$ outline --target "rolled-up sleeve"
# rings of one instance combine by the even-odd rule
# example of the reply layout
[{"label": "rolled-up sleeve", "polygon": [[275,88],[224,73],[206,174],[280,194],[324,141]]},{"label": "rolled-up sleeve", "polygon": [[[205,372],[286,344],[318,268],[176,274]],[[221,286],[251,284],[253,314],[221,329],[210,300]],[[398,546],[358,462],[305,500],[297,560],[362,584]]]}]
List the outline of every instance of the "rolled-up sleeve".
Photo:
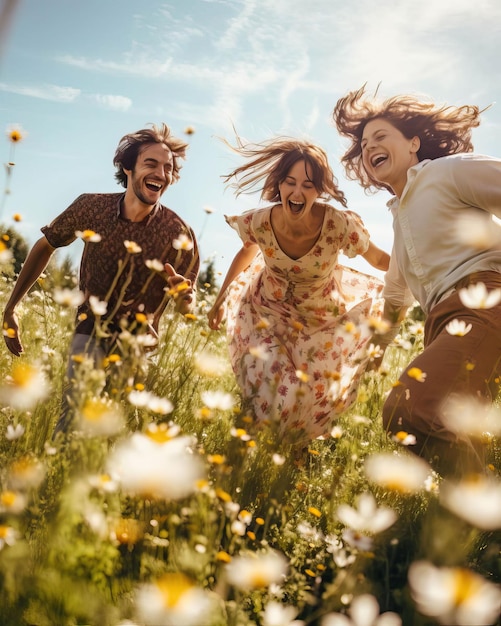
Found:
[{"label": "rolled-up sleeve", "polygon": [[393,250],[390,259],[389,267],[385,275],[383,292],[382,294],[385,300],[391,304],[396,308],[410,306],[414,303],[415,299],[399,269]]}]

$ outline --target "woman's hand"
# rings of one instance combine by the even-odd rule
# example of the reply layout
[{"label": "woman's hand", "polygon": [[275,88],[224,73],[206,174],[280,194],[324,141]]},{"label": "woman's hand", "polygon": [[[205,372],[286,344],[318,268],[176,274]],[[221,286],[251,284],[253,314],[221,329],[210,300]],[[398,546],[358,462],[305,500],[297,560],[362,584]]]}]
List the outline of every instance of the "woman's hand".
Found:
[{"label": "woman's hand", "polygon": [[208,312],[207,315],[209,327],[213,330],[219,330],[222,322],[225,316],[225,310],[224,303],[219,304],[217,301],[213,306]]}]

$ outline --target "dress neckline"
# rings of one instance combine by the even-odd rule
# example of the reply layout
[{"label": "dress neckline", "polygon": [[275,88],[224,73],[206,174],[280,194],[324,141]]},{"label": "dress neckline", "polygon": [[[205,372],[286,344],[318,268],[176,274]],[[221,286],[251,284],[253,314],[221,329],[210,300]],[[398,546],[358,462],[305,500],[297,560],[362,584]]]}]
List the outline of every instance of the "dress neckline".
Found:
[{"label": "dress neckline", "polygon": [[318,234],[315,240],[310,247],[305,253],[298,257],[294,257],[284,251],[279,242],[274,229],[272,218],[272,212],[274,207],[279,205],[274,205],[269,208],[269,219],[271,231],[275,242],[277,247],[285,256],[291,260],[298,261],[309,255],[316,246],[318,242],[322,236],[324,228],[326,221],[326,215],[327,205],[321,204],[324,210],[321,224],[319,229]]}]

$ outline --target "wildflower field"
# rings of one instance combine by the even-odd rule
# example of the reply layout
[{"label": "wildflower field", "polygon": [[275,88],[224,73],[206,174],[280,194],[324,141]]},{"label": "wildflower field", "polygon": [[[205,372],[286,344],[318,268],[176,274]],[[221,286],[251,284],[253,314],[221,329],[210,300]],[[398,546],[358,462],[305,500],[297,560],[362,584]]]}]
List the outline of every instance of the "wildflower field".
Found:
[{"label": "wildflower field", "polygon": [[[171,302],[163,318],[158,349],[145,352],[146,334],[122,330],[119,349],[98,366],[82,359],[76,383],[78,393],[70,435],[51,437],[59,415],[69,343],[74,329],[75,308],[81,300],[74,267],[57,256],[17,308],[26,353],[17,359],[1,346],[0,371],[0,626],[368,626],[499,625],[501,601],[501,408],[464,400],[452,409],[459,428],[485,438],[490,451],[485,475],[468,477],[456,482],[442,480],[424,461],[411,454],[412,434],[401,432],[391,441],[382,430],[380,415],[385,396],[403,368],[422,349],[423,325],[420,309],[411,310],[379,369],[366,372],[354,407],[340,418],[328,438],[314,440],[300,453],[279,439],[274,422],[258,432],[240,397],[229,362],[225,334],[209,330],[205,313],[212,305],[216,286],[209,282],[215,271],[208,263],[194,313],[182,317]],[[12,227],[0,224],[0,307],[3,311],[27,249]],[[486,294],[476,285],[470,306],[484,306],[499,294]],[[14,164],[12,147],[2,205],[4,210]],[[447,331],[460,339],[469,329],[458,320]],[[12,146],[23,137],[15,127],[7,133]],[[412,373],[425,386],[426,371]],[[377,357],[377,347],[370,345],[371,356]]]},{"label": "wildflower field", "polygon": [[[354,408],[340,418],[329,439],[312,441],[301,459],[275,437],[273,425],[257,433],[242,406],[229,364],[224,333],[209,331],[204,314],[212,299],[209,287],[200,289],[196,313],[184,317],[172,310],[164,316],[159,348],[145,359],[132,336],[123,336],[124,354],[110,355],[103,370],[82,364],[75,427],[69,438],[51,439],[58,416],[68,345],[74,325],[74,276],[55,271],[63,286],[45,274],[19,307],[25,355],[12,358],[4,347],[0,363],[0,623],[6,626],[90,625],[257,626],[372,624],[499,624],[501,565],[501,510],[500,449],[495,437],[490,440],[491,460],[486,477],[445,486],[426,464],[407,452],[413,439],[402,432],[399,441],[389,441],[379,425],[383,398],[405,364],[421,349],[422,327],[418,310],[412,311],[378,371],[367,372]],[[0,291],[2,309],[14,283],[11,264],[4,255]]]}]

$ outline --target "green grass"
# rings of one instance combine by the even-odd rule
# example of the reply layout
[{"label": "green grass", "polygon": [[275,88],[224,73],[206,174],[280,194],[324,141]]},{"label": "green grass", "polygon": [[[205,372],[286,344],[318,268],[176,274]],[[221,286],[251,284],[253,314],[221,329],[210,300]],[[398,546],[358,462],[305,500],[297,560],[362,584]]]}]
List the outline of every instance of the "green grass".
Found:
[{"label": "green grass", "polygon": [[[212,296],[201,293],[195,319],[187,319],[169,310],[162,321],[160,349],[146,359],[135,356],[109,365],[107,385],[90,367],[81,377],[82,396],[114,400],[125,422],[121,431],[111,437],[87,436],[75,431],[64,443],[50,441],[57,418],[74,312],[54,303],[51,286],[44,289],[43,283],[18,306],[25,354],[17,360],[2,349],[0,380],[7,382],[16,363],[28,363],[44,374],[49,388],[46,398],[21,411],[5,403],[0,409],[0,492],[3,499],[0,514],[0,623],[6,626],[84,625],[157,624],[138,609],[138,590],[168,574],[173,595],[167,603],[175,613],[178,588],[187,580],[211,605],[196,626],[266,626],[263,613],[273,599],[296,609],[296,619],[319,625],[324,615],[336,611],[345,612],[353,598],[367,592],[375,596],[382,611],[397,611],[405,625],[439,624],[415,610],[406,575],[411,562],[422,558],[439,565],[465,566],[496,585],[501,581],[500,532],[475,529],[439,506],[436,489],[406,495],[371,484],[364,472],[364,459],[371,455],[399,449],[382,431],[380,417],[383,399],[402,368],[421,348],[421,339],[410,331],[416,327],[410,318],[403,327],[404,347],[390,347],[385,358],[385,370],[366,373],[356,405],[339,419],[337,437],[313,441],[299,461],[290,448],[280,442],[271,428],[255,433],[240,405],[236,383],[229,367],[224,334],[209,331],[204,314]],[[102,478],[113,450],[133,433],[144,433],[151,424],[180,427],[173,437],[193,436],[192,453],[202,461],[203,475],[191,494],[178,500],[126,493]],[[351,546],[335,513],[340,503],[354,504],[359,493],[372,492],[378,503],[397,511],[398,522],[373,536],[370,548]],[[285,555],[289,570],[279,584],[242,589],[227,580],[227,563],[249,553],[258,555],[271,549]],[[165,414],[131,404],[127,394],[135,387],[172,402],[173,412]],[[204,390],[233,394],[237,408],[232,410],[208,409],[201,398]],[[211,375],[198,367],[196,358],[207,351],[227,367]],[[0,280],[0,301],[2,308],[14,284],[8,274]],[[10,494],[27,499],[21,510],[14,512],[6,503]],[[492,442],[493,478],[499,479],[499,445]],[[6,439],[8,425],[25,427],[23,436],[13,440]],[[15,464],[32,469],[20,479]],[[15,540],[3,543],[9,528],[15,529]],[[161,623],[183,626],[170,616]]]}]

